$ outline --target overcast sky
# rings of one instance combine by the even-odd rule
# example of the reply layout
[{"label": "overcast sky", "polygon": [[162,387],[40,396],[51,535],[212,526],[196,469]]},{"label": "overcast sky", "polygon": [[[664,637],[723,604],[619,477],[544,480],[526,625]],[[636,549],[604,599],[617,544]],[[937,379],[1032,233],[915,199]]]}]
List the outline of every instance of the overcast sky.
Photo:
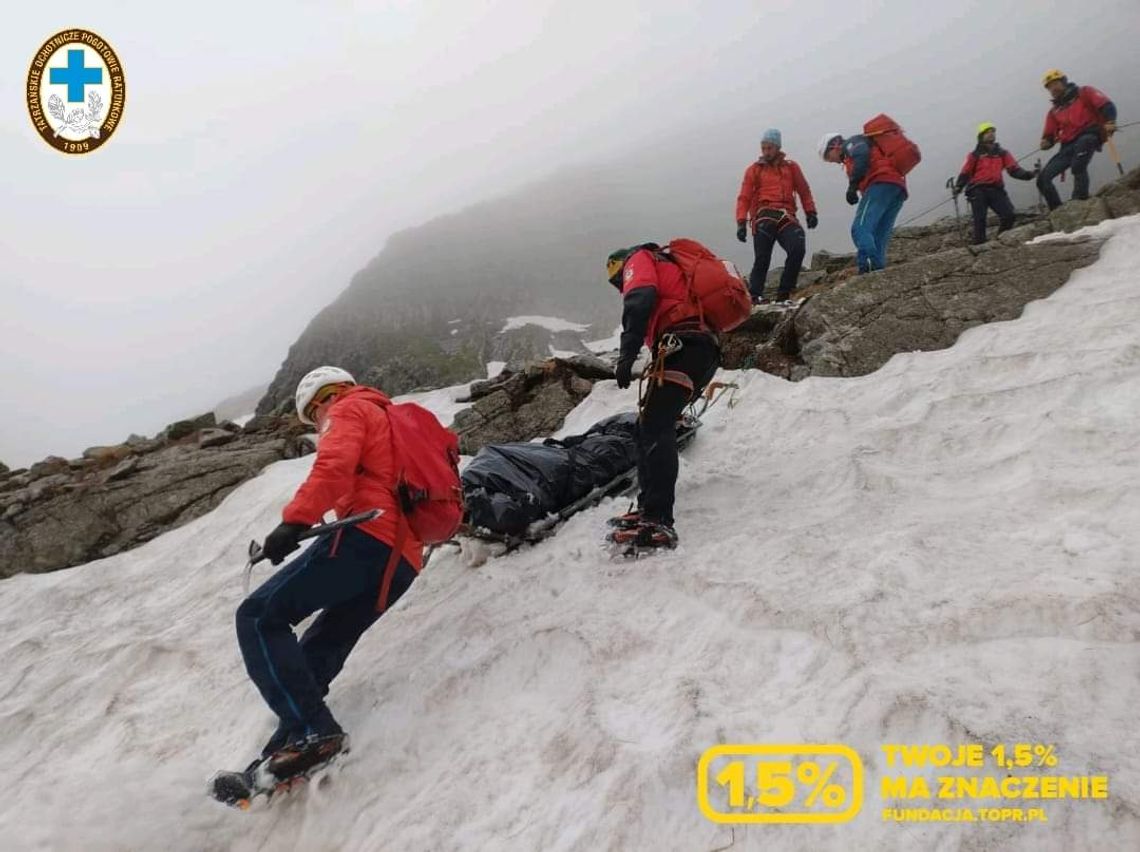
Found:
[{"label": "overcast sky", "polygon": [[[91,445],[156,431],[172,419],[207,409],[227,395],[270,379],[304,325],[377,252],[392,232],[511,189],[566,165],[648,150],[663,136],[696,130],[706,120],[740,117],[742,154],[732,177],[737,182],[765,125],[780,125],[800,161],[809,161],[821,131],[852,129],[873,101],[915,129],[972,127],[982,119],[1016,122],[1031,147],[1047,103],[1038,79],[1049,66],[1106,89],[1123,109],[1122,122],[1136,119],[1140,7],[1135,0],[1091,0],[1058,12],[1035,0],[925,3],[898,1],[548,2],[213,2],[174,4],[129,1],[61,3],[10,5],[0,37],[9,70],[0,79],[0,216],[0,348],[6,416],[0,422],[0,461],[21,466],[50,452],[71,456]],[[93,155],[68,159],[37,138],[23,105],[25,72],[36,48],[52,33],[75,25],[96,31],[116,49],[127,76],[127,107],[117,134]]]}]

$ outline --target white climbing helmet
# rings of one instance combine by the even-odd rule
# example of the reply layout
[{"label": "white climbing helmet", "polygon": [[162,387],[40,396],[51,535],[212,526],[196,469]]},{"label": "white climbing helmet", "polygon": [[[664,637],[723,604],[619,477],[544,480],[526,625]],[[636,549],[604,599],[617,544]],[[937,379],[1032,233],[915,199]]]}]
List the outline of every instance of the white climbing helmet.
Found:
[{"label": "white climbing helmet", "polygon": [[299,382],[295,396],[296,411],[300,420],[307,425],[315,425],[312,420],[305,415],[305,410],[321,390],[329,385],[344,384],[356,384],[354,377],[344,369],[332,366],[321,366],[307,373]]},{"label": "white climbing helmet", "polygon": [[835,139],[842,139],[842,134],[835,132],[823,134],[818,145],[818,152],[821,159],[825,159],[828,150]]}]

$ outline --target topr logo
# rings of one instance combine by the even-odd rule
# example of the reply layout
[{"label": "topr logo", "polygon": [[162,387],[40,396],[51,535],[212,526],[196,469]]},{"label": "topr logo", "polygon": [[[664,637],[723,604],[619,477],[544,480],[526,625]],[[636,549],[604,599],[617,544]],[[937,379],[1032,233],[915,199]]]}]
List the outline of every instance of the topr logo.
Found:
[{"label": "topr logo", "polygon": [[76,29],[58,32],[45,41],[37,51],[29,69],[26,88],[27,107],[34,126],[42,139],[54,148],[68,154],[85,154],[97,149],[109,139],[121,122],[126,92],[124,72],[116,53],[106,41],[92,31]]}]

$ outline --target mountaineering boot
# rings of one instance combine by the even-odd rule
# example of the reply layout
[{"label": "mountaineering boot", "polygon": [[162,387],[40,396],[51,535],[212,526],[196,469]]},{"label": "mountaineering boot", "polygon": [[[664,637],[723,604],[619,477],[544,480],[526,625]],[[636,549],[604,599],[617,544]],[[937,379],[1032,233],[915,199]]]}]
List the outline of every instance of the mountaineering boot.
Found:
[{"label": "mountaineering boot", "polygon": [[261,750],[261,759],[266,758],[286,745],[292,742],[302,739],[304,734],[297,730],[290,727],[289,723],[282,720]]},{"label": "mountaineering boot", "polygon": [[608,526],[619,529],[630,529],[635,528],[641,524],[641,513],[640,509],[633,509],[621,515],[611,518],[607,521]]},{"label": "mountaineering boot", "polygon": [[636,529],[636,546],[640,548],[675,548],[678,542],[678,536],[673,526],[644,520]]},{"label": "mountaineering boot", "polygon": [[260,761],[254,771],[253,779],[256,785],[261,786],[274,782],[280,783],[305,774],[330,762],[340,753],[348,750],[348,739],[345,733],[342,732],[324,735],[312,735],[287,745]]},{"label": "mountaineering boot", "polygon": [[606,540],[614,546],[613,551],[627,557],[648,553],[661,549],[674,549],[679,539],[673,526],[646,520],[642,520],[638,525],[626,528],[614,528],[606,535]]}]

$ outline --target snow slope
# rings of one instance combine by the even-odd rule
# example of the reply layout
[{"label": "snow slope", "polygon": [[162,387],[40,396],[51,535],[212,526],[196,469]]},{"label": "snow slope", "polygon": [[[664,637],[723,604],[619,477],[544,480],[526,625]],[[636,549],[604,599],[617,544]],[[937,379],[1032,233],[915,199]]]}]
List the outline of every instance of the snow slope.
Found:
[{"label": "snow slope", "polygon": [[531,325],[538,326],[552,332],[572,331],[577,332],[586,332],[590,326],[555,317],[527,315],[508,317],[499,333],[504,333]]},{"label": "snow slope", "polygon": [[[0,584],[0,836],[8,849],[600,850],[715,849],[1140,849],[1140,660],[1139,525],[1140,418],[1140,217],[1097,226],[1112,237],[1099,260],[1017,321],[974,328],[949,350],[897,357],[870,377],[786,382],[755,372],[739,375],[739,403],[715,407],[681,465],[677,552],[638,562],[611,562],[597,546],[612,505],[578,515],[551,542],[470,568],[454,551],[439,554],[403,601],[366,635],[329,696],[355,747],[326,787],[306,791],[266,813],[236,814],[203,798],[205,780],[217,766],[242,767],[273,725],[244,674],[231,627],[246,543],[266,533],[312,459],[281,462],[234,492],[215,512],[129,553],[56,574],[15,577]],[[1049,824],[892,824],[879,819],[881,743],[1056,742],[1060,773],[1108,773],[1114,798],[1107,802],[1048,802]],[[694,803],[694,767],[703,750],[718,742],[844,742],[859,751],[868,769],[867,802],[854,821],[841,825],[724,827],[705,821]],[[630,394],[603,382],[571,418],[583,425],[630,402]]]}]

